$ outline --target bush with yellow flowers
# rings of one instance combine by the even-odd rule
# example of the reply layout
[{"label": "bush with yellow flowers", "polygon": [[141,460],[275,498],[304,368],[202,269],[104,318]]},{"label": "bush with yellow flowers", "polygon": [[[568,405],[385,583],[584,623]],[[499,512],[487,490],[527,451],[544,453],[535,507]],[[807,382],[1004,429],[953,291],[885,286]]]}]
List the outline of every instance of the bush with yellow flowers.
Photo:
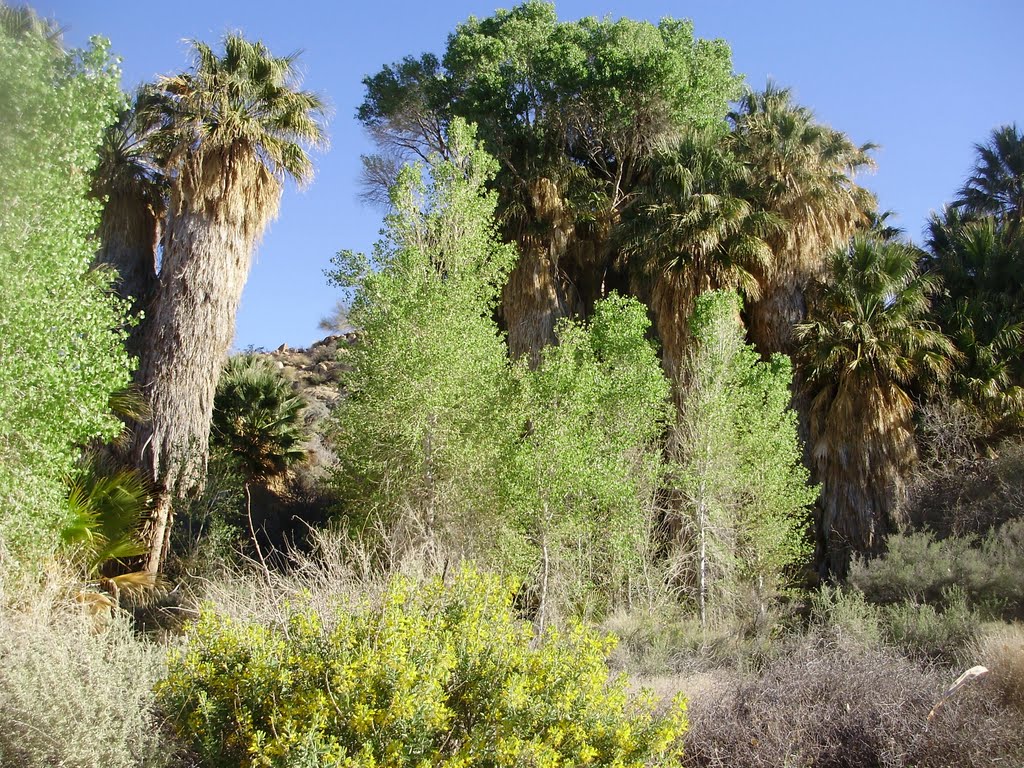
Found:
[{"label": "bush with yellow flowers", "polygon": [[513,587],[494,577],[465,570],[448,586],[437,580],[419,585],[396,578],[378,605],[338,613],[328,624],[308,607],[295,606],[287,622],[274,626],[241,623],[206,612],[192,629],[188,650],[172,658],[167,678],[158,687],[159,696],[177,729],[209,766],[227,767],[384,766],[535,766],[590,765],[623,768],[666,764],[677,758],[686,724],[685,703],[680,699],[659,715],[650,696],[629,697],[624,678],[610,678],[605,661],[614,641],[581,626],[534,639],[530,624],[516,620],[512,610]]}]

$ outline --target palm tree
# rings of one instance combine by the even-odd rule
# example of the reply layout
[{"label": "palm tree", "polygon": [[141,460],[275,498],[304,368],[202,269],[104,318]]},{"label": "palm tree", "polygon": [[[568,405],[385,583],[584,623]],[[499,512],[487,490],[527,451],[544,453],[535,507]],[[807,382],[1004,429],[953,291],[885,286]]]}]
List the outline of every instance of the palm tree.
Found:
[{"label": "palm tree", "polygon": [[741,290],[748,298],[757,299],[760,290],[752,270],[769,270],[773,255],[765,239],[781,228],[777,216],[755,209],[740,194],[749,173],[714,135],[692,135],[666,146],[646,164],[647,171],[639,196],[623,220],[621,253],[634,267],[636,293],[647,295],[663,350],[663,365],[669,378],[678,386],[690,337],[689,321],[699,294],[720,288]]},{"label": "palm tree", "polygon": [[973,403],[988,420],[992,429],[1024,424],[1024,360],[1020,346],[1024,331],[1024,248],[1020,237],[1012,238],[1000,221],[990,215],[967,221],[961,209],[951,207],[930,219],[928,243],[930,253],[922,259],[923,267],[941,278],[945,290],[934,302],[932,310],[940,327],[952,339],[963,356],[952,378],[953,392]]},{"label": "palm tree", "polygon": [[218,382],[214,403],[211,442],[228,450],[235,456],[248,479],[263,482],[282,476],[289,467],[307,456],[301,445],[306,437],[301,416],[306,402],[293,392],[290,384],[266,359],[253,355],[239,355],[229,359]]},{"label": "palm tree", "polygon": [[[99,149],[99,161],[93,175],[92,194],[105,202],[98,232],[100,244],[95,263],[112,267],[119,274],[114,286],[121,297],[132,301],[132,314],[146,313],[157,288],[157,247],[161,222],[166,209],[165,198],[167,183],[158,159],[153,157],[146,142],[151,126],[152,94],[144,88],[138,92],[132,104],[120,113],[116,122],[107,129]],[[145,325],[139,323],[125,342],[129,353],[137,357],[141,356]]]},{"label": "palm tree", "polygon": [[54,52],[64,53],[62,35],[63,31],[54,20],[41,18],[30,6],[11,7],[5,4],[0,4],[0,29],[9,37],[14,39],[28,37],[40,38],[49,43]]},{"label": "palm tree", "polygon": [[916,265],[921,253],[907,245],[858,234],[847,248],[835,249],[827,257],[825,278],[813,288],[808,322],[797,326],[795,334],[800,344],[798,359],[803,364],[812,400],[810,413],[811,457],[822,488],[818,526],[818,553],[823,573],[844,576],[853,554],[877,553],[886,533],[892,528],[894,510],[903,490],[904,476],[917,459],[912,419],[914,405],[907,390],[922,375],[943,376],[948,372],[955,351],[949,340],[925,320],[930,298],[939,286],[933,275],[919,273]]},{"label": "palm tree", "polygon": [[1024,136],[1013,123],[994,130],[988,143],[976,145],[977,160],[973,171],[953,204],[971,217],[984,216],[994,216],[1006,225],[1011,236],[1015,236],[1019,231],[1024,210]]},{"label": "palm tree", "polygon": [[234,333],[235,316],[255,247],[269,221],[276,217],[285,178],[291,177],[301,183],[311,179],[313,168],[305,147],[321,144],[324,105],[317,95],[297,89],[296,56],[274,57],[261,42],[252,43],[237,35],[227,35],[220,58],[208,45],[193,42],[195,62],[191,72],[159,80],[161,116],[150,143],[156,152],[167,158],[170,192],[159,283],[140,367],[140,377],[151,407],[152,419],[138,430],[135,452],[137,462],[157,488],[157,507],[148,528],[148,570],[158,570],[165,555],[171,523],[171,494],[193,489],[204,475],[216,383]]},{"label": "palm tree", "polygon": [[779,216],[787,225],[768,238],[775,257],[769,267],[755,270],[761,297],[747,306],[750,338],[763,356],[776,352],[790,354],[793,350],[792,328],[806,317],[805,290],[811,281],[822,274],[827,252],[847,242],[857,228],[866,224],[865,213],[873,207],[870,193],[852,182],[855,171],[873,166],[868,154],[874,145],[855,146],[845,134],[817,123],[811,110],[794,103],[791,91],[769,83],[763,92],[750,92],[741,99],[738,109],[731,114],[733,151],[751,168],[749,196],[756,206]]}]

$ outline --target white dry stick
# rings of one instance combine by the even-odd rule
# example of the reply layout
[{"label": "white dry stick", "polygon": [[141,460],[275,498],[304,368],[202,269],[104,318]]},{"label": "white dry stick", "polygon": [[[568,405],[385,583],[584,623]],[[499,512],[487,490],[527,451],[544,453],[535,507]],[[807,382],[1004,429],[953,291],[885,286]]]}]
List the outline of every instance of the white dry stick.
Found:
[{"label": "white dry stick", "polygon": [[969,682],[976,679],[985,677],[990,671],[985,667],[978,665],[969,669],[959,676],[945,692],[941,696],[928,715],[927,720],[932,721],[938,709],[959,689]]}]

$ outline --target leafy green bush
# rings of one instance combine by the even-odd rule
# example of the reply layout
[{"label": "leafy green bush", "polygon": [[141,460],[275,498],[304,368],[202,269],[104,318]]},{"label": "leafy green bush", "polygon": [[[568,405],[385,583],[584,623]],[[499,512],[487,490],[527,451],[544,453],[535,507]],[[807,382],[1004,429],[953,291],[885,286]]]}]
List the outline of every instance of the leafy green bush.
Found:
[{"label": "leafy green bush", "polygon": [[664,715],[656,715],[651,699],[629,700],[623,678],[609,680],[605,658],[613,642],[579,626],[564,634],[551,630],[534,643],[530,626],[515,621],[511,609],[513,590],[495,578],[463,570],[449,587],[437,580],[417,586],[404,579],[394,580],[378,606],[340,612],[329,624],[311,609],[296,604],[285,623],[267,626],[237,622],[206,612],[194,627],[188,650],[172,659],[168,676],[157,691],[181,734],[211,766],[347,766],[394,765],[488,766],[581,764],[631,766],[668,763],[677,756],[686,721],[681,700]]},{"label": "leafy green bush", "polygon": [[973,663],[979,638],[979,621],[977,615],[968,607],[966,597],[962,590],[951,588],[943,595],[941,611],[931,604],[920,604],[908,601],[885,607],[883,617],[886,638],[912,658],[935,661],[954,666]]},{"label": "leafy green bush", "polygon": [[1011,618],[1024,616],[1024,519],[1010,520],[981,539],[952,536],[940,540],[928,531],[889,536],[886,554],[876,560],[855,562],[850,572],[850,582],[865,593],[872,602],[891,604],[905,600],[942,606],[946,604],[945,596],[952,587],[962,588],[968,604],[986,613]]},{"label": "leafy green bush", "polygon": [[112,438],[122,426],[109,409],[110,396],[130,381],[130,361],[123,347],[126,306],[108,291],[113,275],[103,270],[91,270],[100,202],[89,198],[89,172],[97,162],[96,147],[124,97],[118,87],[119,73],[105,43],[97,39],[85,51],[64,52],[42,22],[18,30],[0,28],[0,113],[4,116],[0,138],[0,318],[0,518],[0,531],[11,554],[22,563],[41,562],[57,544],[57,531],[67,515],[64,502],[65,478],[72,473],[82,445],[95,437]]},{"label": "leafy green bush", "polygon": [[764,362],[753,346],[746,344],[739,319],[742,303],[736,292],[711,290],[698,297],[690,323],[695,344],[690,354],[688,380],[682,399],[678,434],[679,452],[677,487],[680,497],[677,526],[679,531],[672,556],[676,580],[694,599],[703,621],[733,615],[763,624],[770,607],[791,584],[800,564],[810,555],[807,532],[810,521],[809,507],[818,496],[818,489],[808,485],[808,473],[801,463],[795,411],[790,408],[792,375],[790,360],[779,354]]}]

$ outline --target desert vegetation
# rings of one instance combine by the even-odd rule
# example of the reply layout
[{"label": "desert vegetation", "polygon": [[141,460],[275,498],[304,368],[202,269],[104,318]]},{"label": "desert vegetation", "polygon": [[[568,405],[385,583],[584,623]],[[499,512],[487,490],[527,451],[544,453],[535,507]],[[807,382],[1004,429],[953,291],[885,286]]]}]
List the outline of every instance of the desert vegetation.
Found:
[{"label": "desert vegetation", "polygon": [[367,77],[359,117],[379,151],[363,159],[362,193],[385,217],[372,254],[340,249],[327,278],[343,296],[323,327],[336,333],[307,349],[227,355],[252,254],[289,181],[308,183],[325,136],[323,99],[300,86],[297,60],[236,34],[193,46],[191,67],[126,94],[106,42],[68,51],[57,26],[28,9],[0,5],[0,532],[0,765],[23,766],[653,766],[995,766],[1024,762],[1024,229],[1024,137],[1012,123],[979,140],[975,166],[917,246],[895,229],[854,174],[873,165],[872,149],[823,124],[784,87],[746,88],[723,41],[700,40],[687,20],[559,19],[550,3],[533,1],[456,24],[443,52],[409,56]]}]

